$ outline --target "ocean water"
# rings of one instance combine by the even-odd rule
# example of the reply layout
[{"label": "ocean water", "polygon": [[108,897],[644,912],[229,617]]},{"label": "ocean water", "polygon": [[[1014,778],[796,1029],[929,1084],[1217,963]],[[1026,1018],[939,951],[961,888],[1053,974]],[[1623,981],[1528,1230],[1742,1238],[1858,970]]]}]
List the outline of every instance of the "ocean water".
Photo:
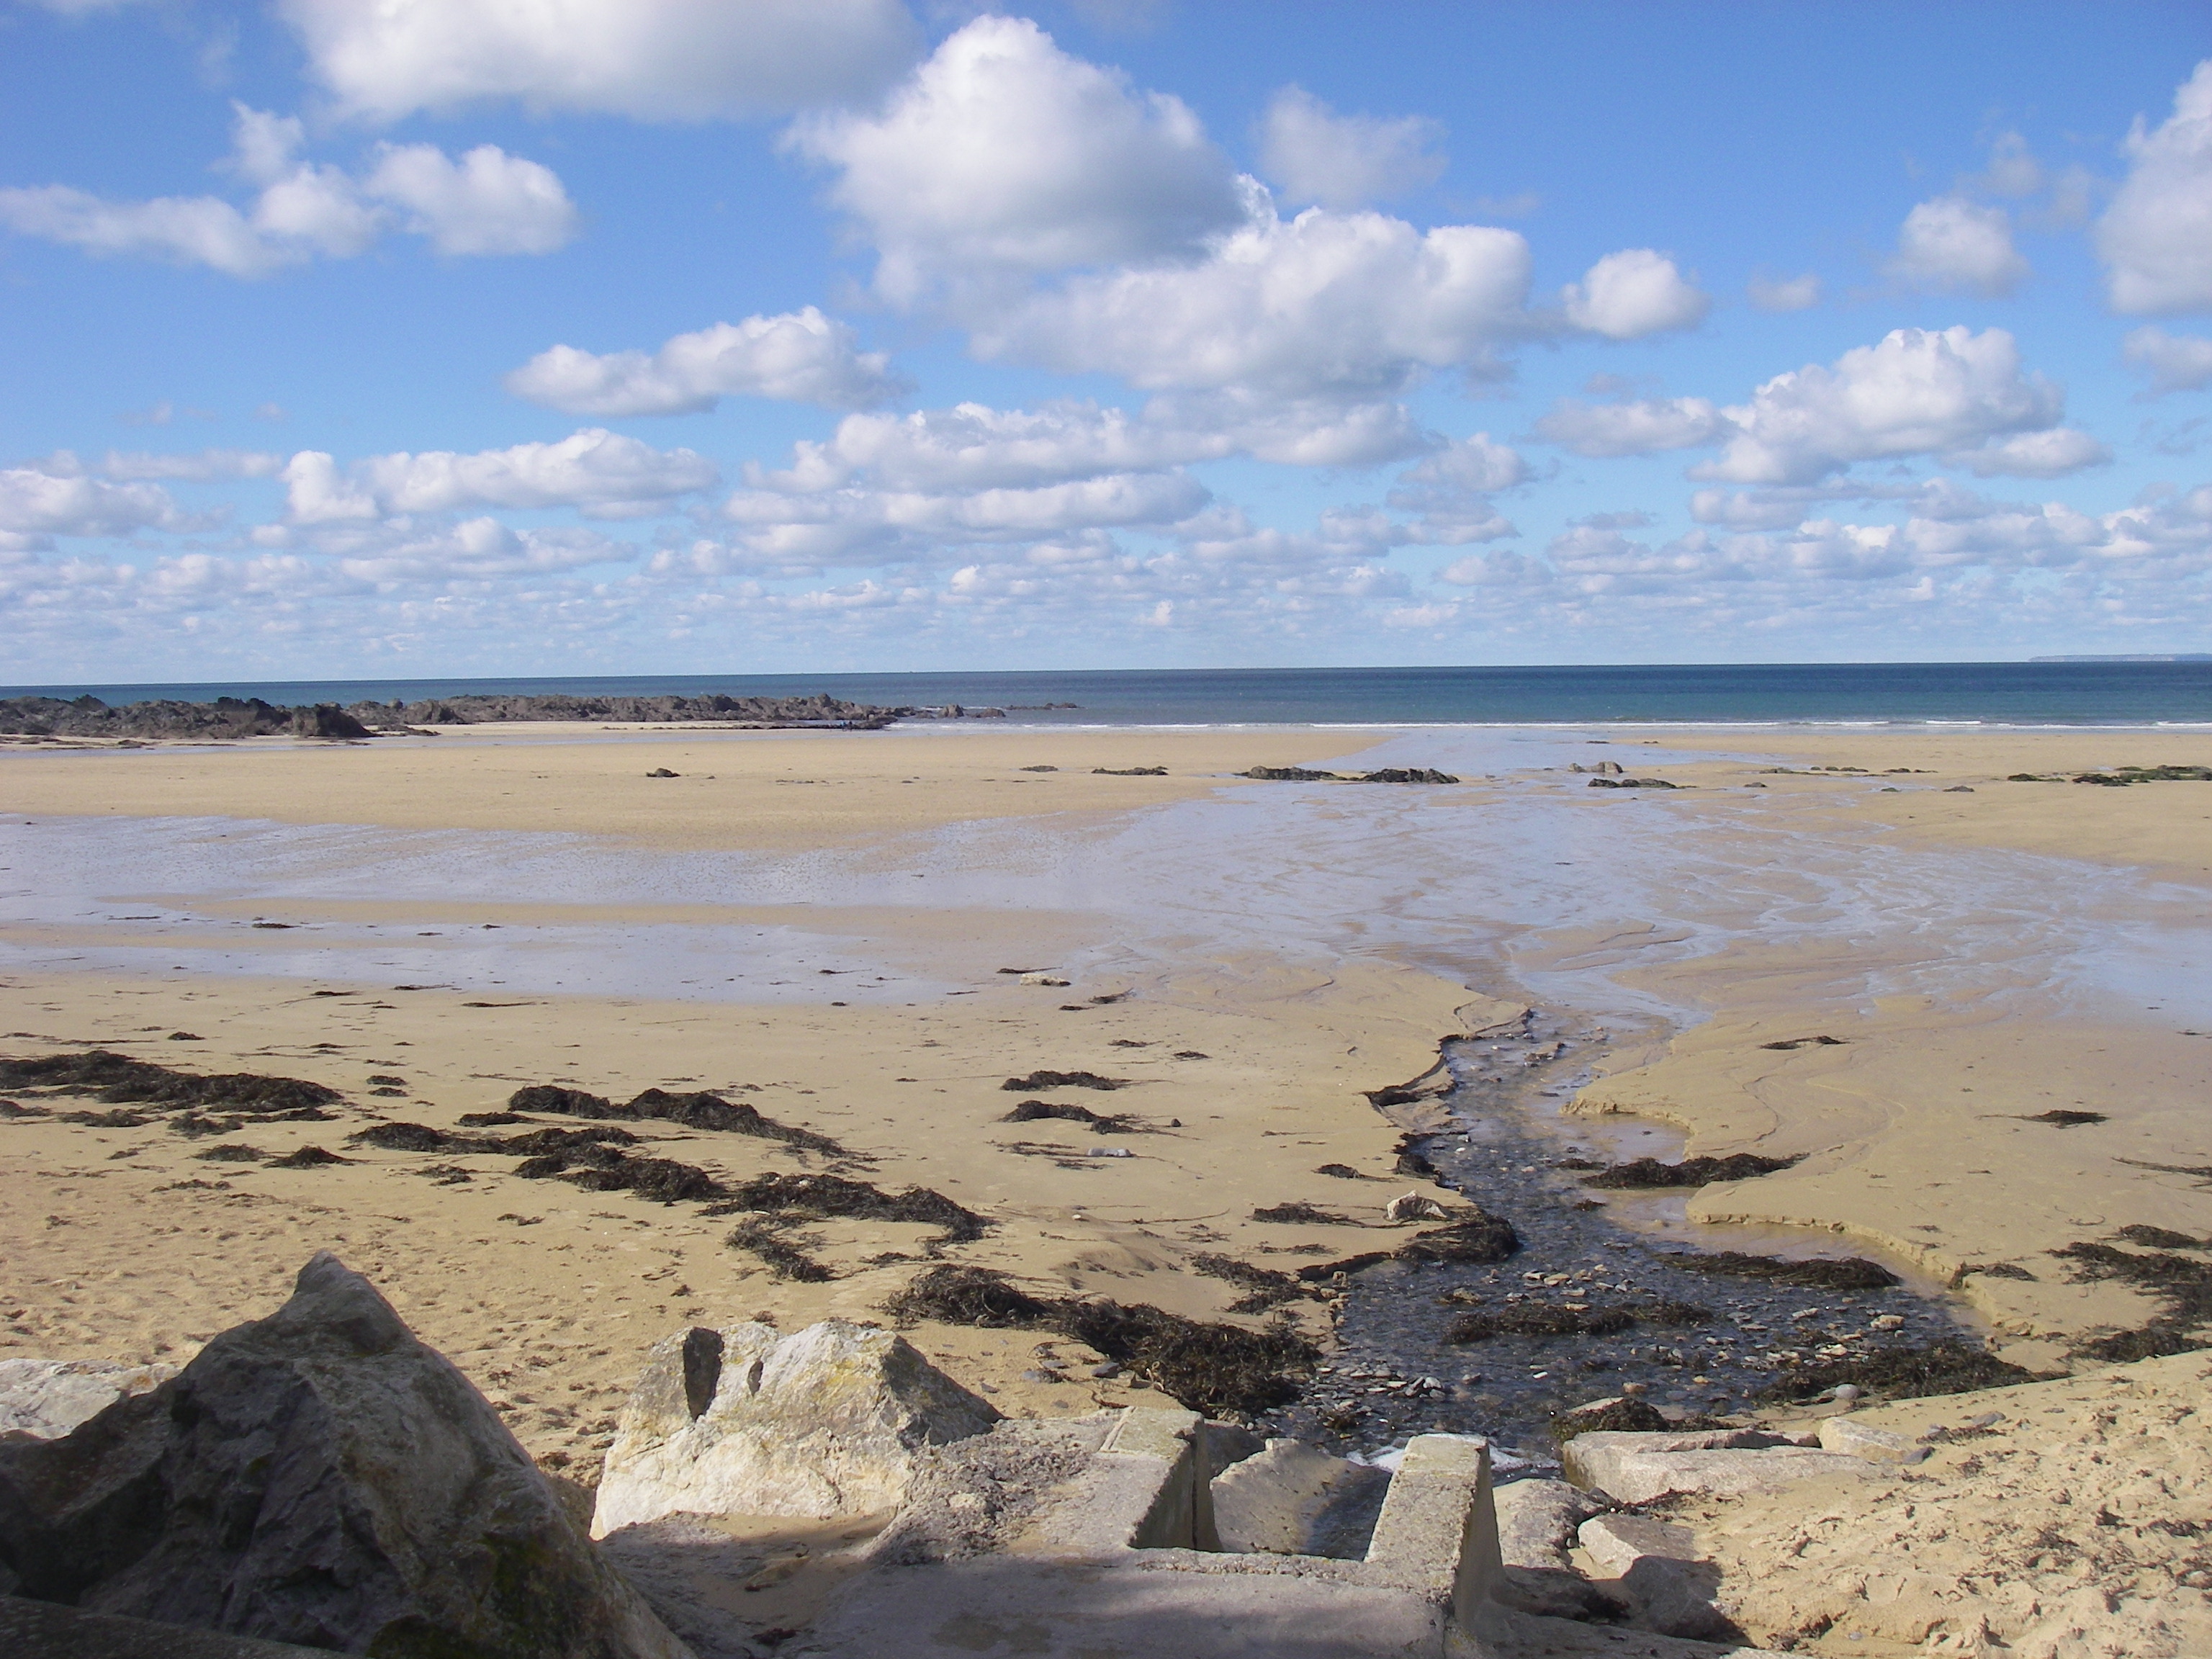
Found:
[{"label": "ocean water", "polygon": [[1756,724],[1759,723],[2212,726],[2212,661],[1277,669],[572,678],[401,679],[24,687],[1,695],[95,696],[112,704],[155,698],[258,697],[282,705],[497,693],[520,694],[830,696],[878,705],[1002,707],[1019,723],[1068,726],[1353,725]]}]

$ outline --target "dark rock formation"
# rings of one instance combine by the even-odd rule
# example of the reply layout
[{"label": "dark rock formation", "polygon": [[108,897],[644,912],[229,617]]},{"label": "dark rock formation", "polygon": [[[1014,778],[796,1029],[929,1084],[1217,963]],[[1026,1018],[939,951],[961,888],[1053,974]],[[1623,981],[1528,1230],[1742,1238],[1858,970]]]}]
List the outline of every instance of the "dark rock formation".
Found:
[{"label": "dark rock formation", "polygon": [[276,1315],[218,1335],[179,1376],[149,1394],[122,1400],[60,1440],[0,1444],[0,1557],[21,1596],[190,1627],[398,1659],[482,1659],[524,1654],[553,1659],[686,1659],[686,1652],[594,1550],[548,1481],[459,1370],[416,1338],[369,1283],[322,1252],[300,1273],[295,1295]]},{"label": "dark rock formation", "polygon": [[1386,768],[1369,772],[1352,781],[1370,783],[1426,784],[1455,785],[1462,781],[1459,777],[1431,769]]},{"label": "dark rock formation", "polygon": [[257,699],[219,698],[207,704],[167,700],[141,702],[116,708],[88,695],[71,701],[35,696],[0,699],[0,733],[125,739],[156,738],[228,740],[261,736],[295,736],[342,740],[366,738],[373,734],[362,721],[335,704],[281,708]]}]

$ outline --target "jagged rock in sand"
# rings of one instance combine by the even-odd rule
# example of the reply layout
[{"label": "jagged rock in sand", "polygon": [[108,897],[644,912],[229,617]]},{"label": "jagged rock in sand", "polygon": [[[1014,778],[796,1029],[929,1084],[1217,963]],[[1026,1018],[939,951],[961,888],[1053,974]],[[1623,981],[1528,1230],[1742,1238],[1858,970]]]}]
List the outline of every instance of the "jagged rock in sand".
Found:
[{"label": "jagged rock in sand", "polygon": [[1574,1570],[1568,1552],[1576,1541],[1578,1527],[1604,1511],[1604,1503],[1561,1480],[1525,1479],[1494,1488],[1493,1499],[1504,1578],[1499,1595],[1521,1610],[1545,1616],[1612,1621],[1622,1616],[1624,1602],[1594,1587]]},{"label": "jagged rock in sand", "polygon": [[1000,1413],[934,1368],[903,1339],[889,1331],[830,1319],[786,1338],[765,1323],[748,1322],[721,1332],[696,1328],[656,1345],[623,1413],[617,1437],[607,1454],[592,1525],[595,1536],[677,1512],[829,1518],[890,1510],[902,1501],[920,1448],[954,1442],[988,1429]]},{"label": "jagged rock in sand", "polygon": [[177,1366],[165,1364],[127,1365],[100,1360],[62,1361],[34,1358],[0,1360],[0,1435],[18,1434],[41,1439],[59,1438],[120,1399],[143,1394],[179,1374]]},{"label": "jagged rock in sand", "polygon": [[1633,1605],[1644,1626],[1662,1635],[1700,1640],[1729,1641],[1742,1633],[1713,1603],[1722,1579],[1718,1568],[1703,1558],[1691,1529],[1644,1516],[1607,1515],[1583,1522],[1578,1532],[1579,1542],[1601,1575]]},{"label": "jagged rock in sand", "polygon": [[217,1335],[173,1381],[120,1400],[59,1439],[0,1442],[0,1564],[18,1594],[102,1612],[343,1651],[413,1656],[526,1654],[548,1659],[690,1659],[688,1655],[566,1515],[562,1501],[480,1395],[449,1361],[418,1340],[372,1285],[325,1251],[300,1273],[295,1294],[276,1315]]},{"label": "jagged rock in sand", "polygon": [[1924,1462],[1931,1455],[1929,1447],[1889,1431],[1870,1425],[1850,1414],[1823,1419],[1819,1429],[1820,1443],[1824,1449],[1881,1463],[1909,1464]]},{"label": "jagged rock in sand", "polygon": [[1446,1218],[1449,1213],[1441,1203],[1414,1190],[1409,1190],[1388,1201],[1384,1206],[1385,1218],[1393,1223],[1402,1223],[1427,1218]]},{"label": "jagged rock in sand", "polygon": [[1672,1494],[1736,1495],[1778,1491],[1802,1480],[1827,1474],[1867,1474],[1870,1466],[1860,1458],[1801,1446],[1761,1431],[1743,1430],[1673,1433],[1596,1432],[1577,1435],[1561,1451],[1565,1474],[1576,1486],[1601,1492],[1621,1504],[1646,1504]]}]

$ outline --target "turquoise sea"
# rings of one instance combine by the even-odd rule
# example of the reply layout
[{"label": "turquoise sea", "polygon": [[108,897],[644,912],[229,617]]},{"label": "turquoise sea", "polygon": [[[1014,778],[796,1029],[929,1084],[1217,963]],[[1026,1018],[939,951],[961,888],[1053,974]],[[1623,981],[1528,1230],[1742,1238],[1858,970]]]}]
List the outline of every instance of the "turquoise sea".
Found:
[{"label": "turquoise sea", "polygon": [[594,695],[829,695],[868,704],[998,707],[1024,723],[1079,726],[1332,725],[1583,725],[1596,722],[2212,726],[2212,660],[2177,661],[1160,670],[1033,672],[629,676],[615,678],[450,678],[27,687],[4,695],[96,696],[113,705],[153,698],[258,697],[283,705],[495,693]]}]

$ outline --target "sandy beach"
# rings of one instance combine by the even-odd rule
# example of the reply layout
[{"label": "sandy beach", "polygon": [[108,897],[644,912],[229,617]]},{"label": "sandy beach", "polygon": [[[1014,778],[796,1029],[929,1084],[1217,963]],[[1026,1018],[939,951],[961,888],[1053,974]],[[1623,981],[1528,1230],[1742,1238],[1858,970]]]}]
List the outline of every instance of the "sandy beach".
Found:
[{"label": "sandy beach", "polygon": [[[1947,1284],[2019,1363],[2061,1370],[2085,1335],[2143,1325],[2156,1304],[2121,1285],[2081,1283],[2047,1251],[2132,1224],[2212,1233],[2203,1107],[2212,1054],[2202,981],[2166,973],[2202,928],[2212,786],[2006,783],[2008,773],[2212,760],[2212,738],[2116,732],[1546,734],[1524,752],[1376,731],[958,731],[812,735],[527,729],[371,745],[0,750],[6,1054],[20,1057],[100,1047],[188,1070],[296,1076],[343,1093],[332,1120],[256,1125],[221,1139],[276,1156],[317,1145],[348,1161],[295,1170],[204,1158],[212,1145],[164,1130],[21,1117],[0,1126],[7,1275],[0,1354],[179,1360],[243,1310],[269,1305],[311,1250],[334,1248],[487,1391],[534,1455],[586,1476],[646,1346],[684,1322],[866,1317],[937,1259],[1003,1269],[1027,1285],[1224,1319],[1240,1287],[1192,1268],[1200,1254],[1290,1267],[1389,1246],[1399,1125],[1364,1097],[1427,1072],[1442,1042],[1578,994],[1611,1036],[1558,1127],[1583,1136],[1625,1115],[1696,1154],[1803,1157],[1790,1169],[1674,1196],[1680,1217],[1767,1231],[1786,1249],[1870,1254]],[[831,1218],[797,1235],[823,1279],[780,1278],[698,1208],[514,1176],[512,1157],[382,1151],[349,1138],[382,1121],[447,1129],[547,1082],[623,1100],[646,1088],[714,1091],[839,1145],[842,1157],[664,1123],[643,1149],[728,1182],[833,1168],[890,1192],[929,1188],[987,1218],[980,1241],[947,1247],[921,1224]],[[1075,1381],[1050,1381],[1030,1335],[923,1324],[916,1343],[1009,1413],[1067,1413],[1148,1393],[1068,1341],[1042,1345]],[[1446,763],[1488,757],[1458,786],[1277,785],[1231,778],[1250,765]],[[1607,757],[1681,788],[1595,791],[1567,768]],[[1068,1118],[1003,1121],[1032,1097],[1126,1115],[1118,1134]],[[1572,866],[1577,884],[1534,924],[1508,909]],[[1255,1222],[1252,1211],[1291,1203],[1342,1214],[1346,1225]],[[1113,1079],[1113,1091],[1007,1085],[1041,1069]],[[1445,882],[1444,860],[1492,884],[1485,917]],[[1326,1342],[1328,1306],[1301,1300],[1291,1316]],[[2052,1109],[2100,1115],[2069,1127],[2035,1120]],[[669,959],[731,970],[675,978]]]}]

